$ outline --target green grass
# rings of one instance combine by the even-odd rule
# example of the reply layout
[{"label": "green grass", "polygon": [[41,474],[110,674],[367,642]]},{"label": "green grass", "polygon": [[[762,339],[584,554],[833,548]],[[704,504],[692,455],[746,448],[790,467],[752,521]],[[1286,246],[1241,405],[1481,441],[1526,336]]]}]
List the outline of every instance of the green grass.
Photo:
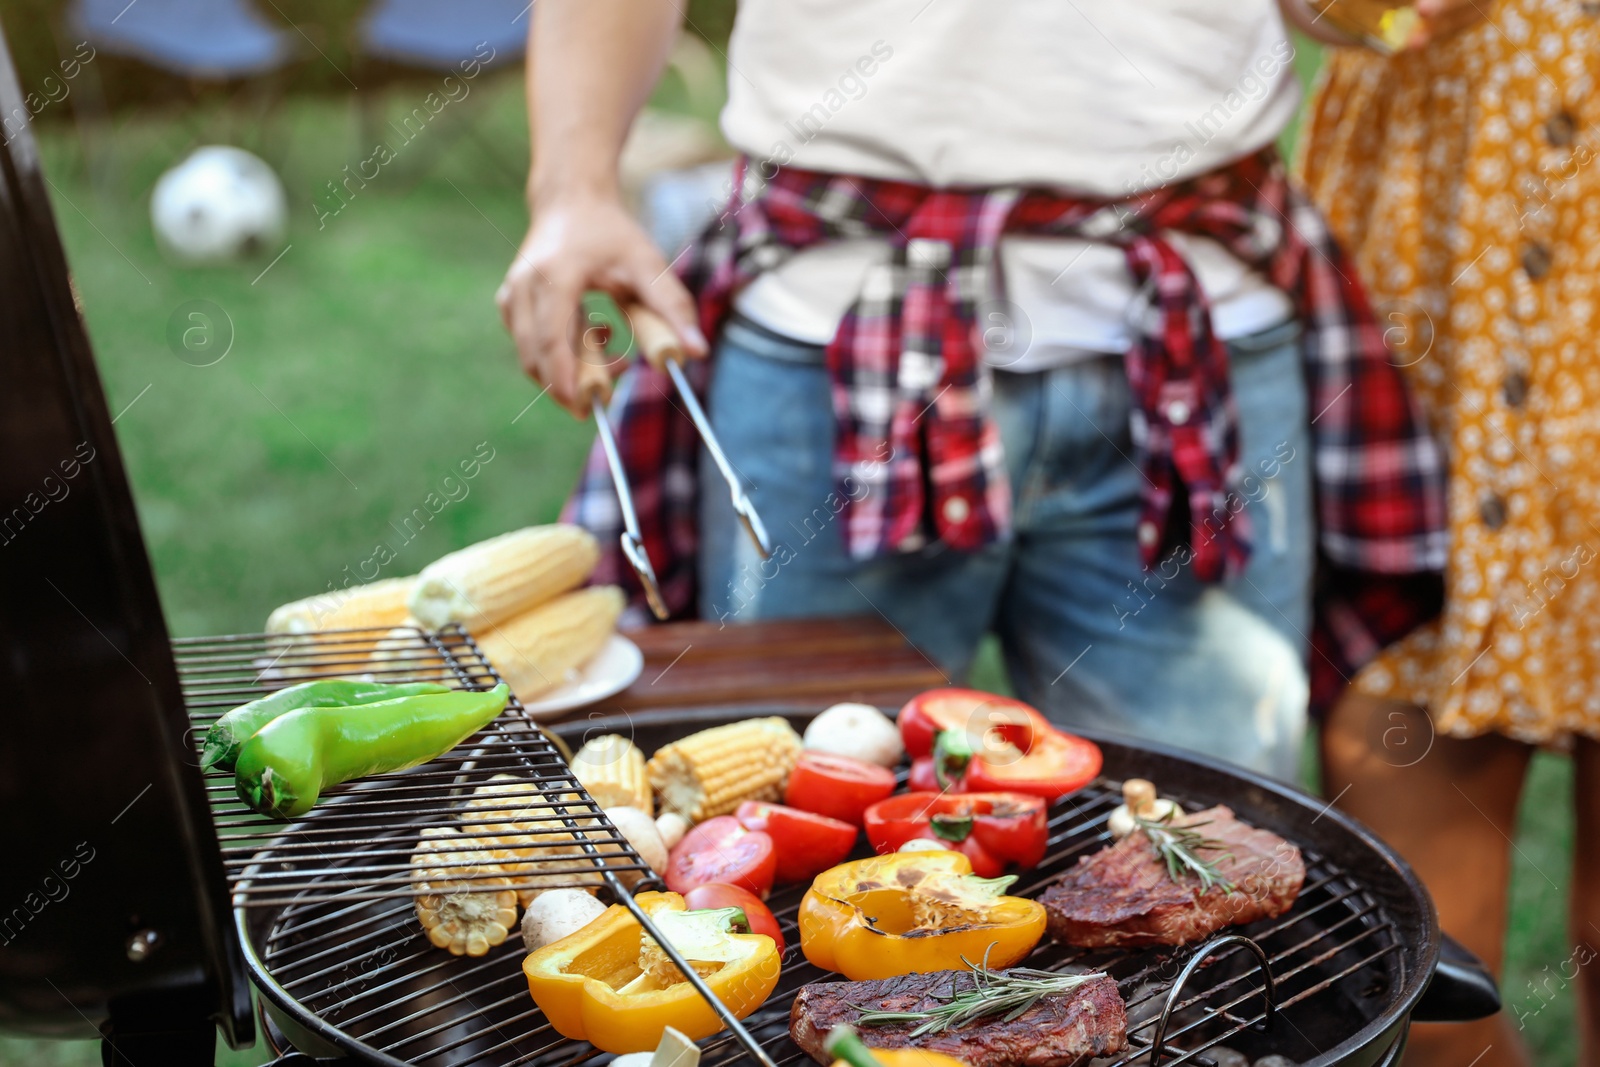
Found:
[{"label": "green grass", "polygon": [[[447,550],[519,525],[552,519],[575,476],[591,431],[555,408],[521,376],[491,299],[526,222],[520,188],[471,142],[451,142],[447,126],[431,127],[320,232],[311,203],[328,180],[367,155],[351,104],[321,100],[291,105],[265,130],[247,131],[283,174],[291,201],[290,249],[263,275],[266,262],[222,270],[184,270],[164,263],[149,232],[147,195],[158,173],[197,142],[239,125],[222,114],[137,116],[85,137],[61,128],[46,130],[44,152],[60,224],[112,411],[172,631],[184,635],[255,630],[276,604],[338,584],[383,542],[397,553],[384,575],[409,573]],[[1508,1004],[1531,996],[1527,983],[1567,957],[1563,915],[1571,841],[1569,765],[1558,757],[1537,758],[1520,831],[1506,991]],[[231,318],[235,340],[226,358],[201,368],[176,359],[165,338],[173,311],[191,299],[212,301]],[[518,86],[505,79],[476,85],[477,126],[515,166],[527,153]],[[483,441],[495,451],[462,500],[445,507],[409,542],[395,530]],[[1558,1066],[1577,1062],[1570,989],[1529,1022],[1538,1064]],[[85,1067],[99,1062],[96,1044],[0,1039],[0,1067]],[[1002,687],[1003,671],[991,645],[980,659],[976,682]],[[408,110],[428,89],[394,91],[393,107]],[[260,1063],[263,1053],[224,1055],[228,1067]]]},{"label": "green grass", "polygon": [[[91,184],[75,143],[53,136],[46,141],[56,204],[113,413],[123,412],[117,425],[172,630],[182,635],[259,629],[273,605],[344,583],[385,543],[396,553],[383,576],[411,573],[445,551],[496,532],[553,518],[576,473],[590,433],[547,400],[521,375],[491,299],[527,222],[519,187],[469,142],[447,144],[449,108],[320,230],[312,201],[331,203],[325,184],[371,151],[360,147],[353,108],[322,102],[292,106],[263,140],[284,145],[276,161],[288,187],[292,224],[283,258],[224,269],[178,269],[165,264],[153,241],[145,206],[155,178],[217,115],[187,121],[137,120],[89,142],[109,145],[111,179]],[[197,367],[176,357],[168,344],[169,318],[192,299],[210,301],[232,321],[233,346],[218,364]],[[476,86],[479,126],[518,165],[527,152],[514,80]],[[475,479],[463,481],[458,464],[492,454]],[[428,519],[418,534],[400,524],[417,509]],[[396,106],[414,103],[400,90]]]}]

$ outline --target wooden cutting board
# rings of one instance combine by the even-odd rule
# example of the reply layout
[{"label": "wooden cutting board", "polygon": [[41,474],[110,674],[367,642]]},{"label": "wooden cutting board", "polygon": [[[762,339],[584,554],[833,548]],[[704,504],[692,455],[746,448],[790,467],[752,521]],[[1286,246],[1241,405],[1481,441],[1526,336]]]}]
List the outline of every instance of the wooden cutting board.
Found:
[{"label": "wooden cutting board", "polygon": [[909,645],[898,631],[880,618],[861,618],[769,621],[724,625],[714,622],[682,622],[649,626],[626,633],[643,651],[645,664],[639,679],[620,695],[572,714],[579,716],[686,707],[717,707],[770,704],[826,706],[852,700],[896,709],[917,692],[949,683],[936,665]]}]

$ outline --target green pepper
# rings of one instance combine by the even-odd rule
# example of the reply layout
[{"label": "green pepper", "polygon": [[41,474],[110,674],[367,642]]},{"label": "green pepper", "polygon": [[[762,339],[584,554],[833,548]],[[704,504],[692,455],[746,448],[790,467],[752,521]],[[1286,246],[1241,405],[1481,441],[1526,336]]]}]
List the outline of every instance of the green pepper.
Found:
[{"label": "green pepper", "polygon": [[201,769],[233,770],[240,746],[269,722],[290,711],[306,707],[328,707],[366,704],[413,695],[449,692],[449,687],[435,683],[407,683],[401,684],[355,681],[347,679],[325,679],[290,686],[235,708],[221,716],[209,729],[205,738],[201,761]]},{"label": "green pepper", "polygon": [[296,817],[309,811],[325,788],[360,777],[407,769],[437,758],[493,720],[508,703],[510,689],[503,683],[490,691],[450,691],[353,706],[300,708],[273,719],[240,747],[235,770],[237,794],[253,811],[276,818]]}]

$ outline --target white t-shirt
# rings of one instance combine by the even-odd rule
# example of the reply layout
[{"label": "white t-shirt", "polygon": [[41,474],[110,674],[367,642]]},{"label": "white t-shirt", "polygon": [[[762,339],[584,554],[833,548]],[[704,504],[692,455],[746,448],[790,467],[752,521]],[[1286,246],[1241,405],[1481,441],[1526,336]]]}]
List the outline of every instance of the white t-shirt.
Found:
[{"label": "white t-shirt", "polygon": [[[725,136],[759,167],[785,165],[943,186],[1044,186],[1079,195],[1119,196],[1201,174],[1272,143],[1300,103],[1291,47],[1274,0],[870,0],[741,0],[730,48],[729,99],[721,120]],[[1008,237],[999,250],[1007,297],[1018,310],[1032,341],[1020,359],[1012,350],[996,361],[1017,370],[1038,369],[1089,353],[1126,351],[1139,308],[1120,248],[1072,239]],[[849,241],[808,248],[750,284],[735,301],[741,313],[780,333],[820,344],[831,339],[866,270],[889,254],[883,241]],[[1214,242],[1175,237],[1211,300],[1217,333],[1228,339],[1274,325],[1291,314],[1289,298]]]}]

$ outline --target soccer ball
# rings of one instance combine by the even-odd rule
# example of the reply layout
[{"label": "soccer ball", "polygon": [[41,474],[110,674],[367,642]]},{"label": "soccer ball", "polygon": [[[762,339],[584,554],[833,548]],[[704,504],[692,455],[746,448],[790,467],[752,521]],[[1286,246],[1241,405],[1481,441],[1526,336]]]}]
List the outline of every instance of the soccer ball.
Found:
[{"label": "soccer ball", "polygon": [[283,240],[287,216],[286,198],[281,182],[268,164],[247,151],[232,146],[214,145],[199,148],[159,178],[151,200],[151,221],[160,245],[170,258],[185,265],[214,265],[253,257],[274,250]]}]

